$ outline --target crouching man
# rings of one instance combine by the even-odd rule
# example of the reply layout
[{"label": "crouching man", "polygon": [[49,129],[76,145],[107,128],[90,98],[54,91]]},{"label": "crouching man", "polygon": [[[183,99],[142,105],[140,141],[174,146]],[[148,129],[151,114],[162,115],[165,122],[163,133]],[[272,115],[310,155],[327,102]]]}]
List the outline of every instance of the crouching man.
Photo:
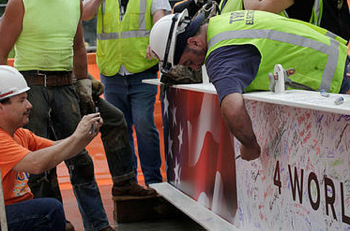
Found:
[{"label": "crouching man", "polygon": [[63,161],[72,157],[81,151],[98,134],[99,130],[103,123],[99,113],[90,114],[83,117],[73,134],[66,139],[54,142],[50,140],[36,136],[28,130],[21,128],[29,122],[29,114],[32,106],[27,99],[27,91],[30,89],[22,75],[15,68],[4,65],[0,65],[0,164],[8,226],[10,230],[43,230],[52,231],[65,230],[66,222],[62,204],[58,200],[51,198],[43,198],[33,199],[33,196],[27,183],[29,174],[38,174],[46,170],[51,169]]}]

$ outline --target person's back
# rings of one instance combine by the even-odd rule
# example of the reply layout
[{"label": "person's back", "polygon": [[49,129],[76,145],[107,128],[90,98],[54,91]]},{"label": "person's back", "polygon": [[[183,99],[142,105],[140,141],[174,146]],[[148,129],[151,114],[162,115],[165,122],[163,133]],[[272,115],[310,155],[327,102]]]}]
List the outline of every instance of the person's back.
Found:
[{"label": "person's back", "polygon": [[[344,66],[347,56],[347,48],[344,40],[339,37],[335,40],[326,36],[327,31],[323,29],[310,24],[288,19],[267,12],[259,11],[236,11],[229,14],[225,14],[211,19],[208,28],[208,45],[207,62],[212,53],[217,49],[227,46],[242,45],[254,45],[257,49],[261,56],[259,67],[255,80],[244,90],[246,92],[260,90],[269,90],[269,85],[268,77],[275,64],[281,64],[287,68],[291,68],[295,69],[295,74],[290,77],[296,82],[304,83],[315,90],[319,90],[323,89],[330,92],[339,93],[343,79],[344,71]],[[211,61],[208,65],[208,74],[211,74],[211,66],[214,65]],[[301,61],[307,57],[307,63]]]}]

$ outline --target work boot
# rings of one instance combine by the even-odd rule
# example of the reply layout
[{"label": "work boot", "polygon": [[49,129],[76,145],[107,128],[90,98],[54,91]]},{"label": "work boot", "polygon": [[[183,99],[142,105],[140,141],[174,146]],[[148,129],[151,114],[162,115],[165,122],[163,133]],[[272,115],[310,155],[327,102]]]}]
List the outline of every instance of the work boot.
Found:
[{"label": "work boot", "polygon": [[114,183],[112,190],[112,195],[115,197],[128,197],[135,198],[139,197],[144,198],[153,197],[157,195],[156,191],[154,189],[150,188],[145,188],[135,182],[131,181],[132,180],[127,180],[127,181],[119,183]]},{"label": "work boot", "polygon": [[100,230],[98,231],[117,231],[110,226],[107,227]]},{"label": "work boot", "polygon": [[70,221],[66,221],[66,226],[65,231],[75,231],[74,227]]}]

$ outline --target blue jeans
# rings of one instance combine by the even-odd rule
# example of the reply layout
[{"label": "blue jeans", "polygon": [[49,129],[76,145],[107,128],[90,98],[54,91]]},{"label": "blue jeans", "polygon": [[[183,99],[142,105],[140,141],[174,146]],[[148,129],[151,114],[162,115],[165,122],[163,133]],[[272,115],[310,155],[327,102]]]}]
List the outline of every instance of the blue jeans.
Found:
[{"label": "blue jeans", "polygon": [[154,122],[154,105],[157,92],[157,86],[142,83],[142,79],[150,79],[157,78],[156,73],[148,71],[126,76],[118,75],[108,77],[101,74],[101,78],[102,82],[105,86],[105,99],[118,108],[123,112],[128,125],[129,139],[133,154],[133,164],[136,175],[137,165],[137,159],[135,154],[135,150],[133,136],[133,126],[135,127],[140,161],[146,185],[162,181],[162,177],[160,171],[161,161],[160,152],[159,135]]},{"label": "blue jeans", "polygon": [[[30,120],[27,127],[37,135],[44,137],[58,139],[63,139],[71,135],[74,131],[81,118],[79,106],[79,99],[74,86],[70,85],[71,86],[57,87],[29,86],[32,88],[28,91],[28,99],[33,106],[30,116]],[[94,175],[94,169],[92,159],[85,149],[73,158],[64,161],[69,171],[70,179],[82,218],[85,230],[94,231],[110,226],[104,209],[100,194]],[[54,196],[59,193],[59,189],[58,184],[53,184],[49,181],[54,179],[47,173],[37,175],[31,174],[29,180],[29,184],[35,197],[45,197],[53,195],[46,195],[47,192],[46,187],[51,189],[48,191],[53,191]]]},{"label": "blue jeans", "polygon": [[41,198],[21,202],[6,206],[6,210],[8,229],[10,231],[30,231],[34,230],[47,231],[65,231],[66,221],[63,208],[62,203],[56,199],[50,198]]}]

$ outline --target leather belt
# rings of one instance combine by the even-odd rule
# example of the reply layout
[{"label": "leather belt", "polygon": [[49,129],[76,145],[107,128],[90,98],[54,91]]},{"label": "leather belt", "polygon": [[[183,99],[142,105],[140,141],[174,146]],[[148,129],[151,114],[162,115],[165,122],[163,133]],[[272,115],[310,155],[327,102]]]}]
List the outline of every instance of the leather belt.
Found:
[{"label": "leather belt", "polygon": [[21,73],[24,77],[26,80],[28,85],[30,86],[34,86],[55,87],[71,85],[73,84],[73,77],[72,72],[64,71],[21,71]]}]

